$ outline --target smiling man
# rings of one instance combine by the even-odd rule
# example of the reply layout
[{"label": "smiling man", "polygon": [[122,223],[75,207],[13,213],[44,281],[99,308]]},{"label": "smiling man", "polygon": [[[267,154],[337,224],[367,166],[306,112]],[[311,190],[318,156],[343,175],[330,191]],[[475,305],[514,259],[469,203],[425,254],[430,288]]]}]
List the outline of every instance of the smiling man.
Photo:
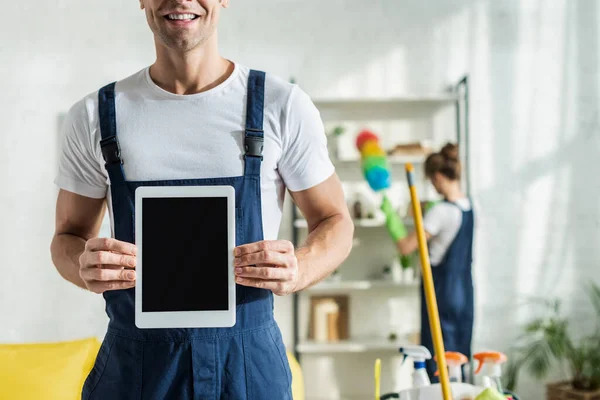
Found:
[{"label": "smiling man", "polygon": [[[51,247],[54,264],[63,278],[91,292],[103,294],[110,323],[95,364],[84,385],[83,399],[138,399],[291,399],[291,377],[280,332],[273,318],[273,295],[287,295],[311,286],[331,273],[349,254],[353,230],[339,181],[328,157],[323,126],[318,112],[310,100],[297,86],[220,57],[217,42],[217,27],[221,10],[229,5],[227,0],[140,0],[156,44],[156,62],[131,76],[93,92],[72,107],[63,126],[65,137],[57,182],[60,190],[57,202],[56,231]],[[136,253],[134,242],[134,193],[137,186],[156,185],[231,185],[236,190],[236,211],[241,219],[235,256],[237,291],[237,324],[232,328],[196,329],[138,329],[134,322],[134,297]],[[290,242],[277,239],[286,189],[308,221],[309,234],[305,243],[296,250]],[[98,239],[99,228],[107,205],[112,221],[113,239]],[[165,264],[165,275],[174,272]]]}]

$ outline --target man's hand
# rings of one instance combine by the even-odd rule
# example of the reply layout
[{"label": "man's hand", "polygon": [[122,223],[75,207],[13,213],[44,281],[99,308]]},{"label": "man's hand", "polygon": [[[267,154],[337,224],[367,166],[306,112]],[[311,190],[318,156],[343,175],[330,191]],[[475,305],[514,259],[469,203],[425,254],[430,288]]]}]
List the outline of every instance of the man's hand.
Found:
[{"label": "man's hand", "polygon": [[80,276],[83,280],[88,290],[98,294],[111,290],[129,289],[135,286],[136,278],[135,272],[137,247],[130,243],[110,238],[93,238],[86,242],[85,249],[79,258],[80,268]]},{"label": "man's hand", "polygon": [[293,293],[297,285],[299,277],[298,270],[298,261],[296,257],[294,247],[291,242],[284,240],[276,240],[274,241],[262,241],[248,244],[237,247],[234,252],[235,257],[234,261],[236,282],[241,285],[271,290],[276,295],[281,296]]}]

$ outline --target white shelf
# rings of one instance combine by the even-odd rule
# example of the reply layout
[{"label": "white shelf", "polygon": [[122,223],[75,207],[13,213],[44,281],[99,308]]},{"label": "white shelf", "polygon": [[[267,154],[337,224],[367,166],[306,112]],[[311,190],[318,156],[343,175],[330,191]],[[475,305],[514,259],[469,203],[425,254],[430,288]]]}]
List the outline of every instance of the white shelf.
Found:
[{"label": "white shelf", "polygon": [[418,164],[425,163],[427,156],[428,155],[397,155],[395,156],[390,156],[388,157],[388,161],[392,164],[408,164],[406,163]]},{"label": "white shelf", "polygon": [[409,118],[420,118],[426,116],[430,116],[440,109],[454,104],[459,100],[458,96],[451,94],[440,94],[442,95],[420,96],[407,96],[391,98],[339,98],[335,99],[331,98],[315,99],[313,102],[320,112],[321,116],[324,120],[375,120]]},{"label": "white shelf", "polygon": [[[356,227],[364,227],[368,228],[385,227],[385,220],[378,218],[367,218],[365,219],[354,219],[353,222]],[[294,227],[299,228],[307,228],[308,226],[307,221],[302,218],[294,220]],[[404,218],[403,221],[405,225],[410,226],[414,225],[414,222],[412,218]]]},{"label": "white shelf", "polygon": [[408,95],[392,97],[349,97],[327,98],[316,98],[312,101],[318,107],[322,106],[337,107],[371,105],[384,105],[388,104],[399,105],[411,105],[432,106],[440,104],[449,105],[460,99],[457,95],[450,93],[434,93],[425,95]]},{"label": "white shelf", "polygon": [[[355,226],[362,227],[381,227],[385,225],[385,221],[377,218],[370,218],[368,219],[354,219],[353,222]],[[294,220],[294,226],[297,228],[307,228],[308,226],[307,222],[304,218]]]},{"label": "white shelf", "polygon": [[303,292],[313,292],[352,291],[360,291],[378,289],[413,289],[419,287],[419,281],[417,281],[406,283],[401,282],[397,283],[392,281],[374,280],[348,281],[343,281],[333,282],[323,281],[314,286],[307,289]]},{"label": "white shelf", "polygon": [[304,354],[311,353],[362,353],[372,351],[393,351],[398,352],[401,346],[415,344],[405,337],[399,340],[393,342],[383,338],[375,338],[357,339],[345,340],[337,342],[319,342],[308,340],[300,342],[296,347],[297,351]]},{"label": "white shelf", "polygon": [[[394,156],[388,156],[388,163],[395,165],[397,164],[402,165],[409,163],[416,164],[420,164],[425,163],[427,156],[425,155],[396,155]],[[337,159],[331,160],[335,163],[354,163],[360,166],[360,157],[355,159]]]}]

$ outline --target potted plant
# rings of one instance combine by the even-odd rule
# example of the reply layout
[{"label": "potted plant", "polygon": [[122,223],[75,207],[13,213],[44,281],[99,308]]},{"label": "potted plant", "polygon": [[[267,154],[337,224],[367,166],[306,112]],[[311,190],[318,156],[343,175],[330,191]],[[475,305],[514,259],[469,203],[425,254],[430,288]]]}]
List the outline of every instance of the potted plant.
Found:
[{"label": "potted plant", "polygon": [[338,142],[340,137],[346,132],[346,128],[340,125],[335,125],[331,130],[326,133],[327,139],[327,145],[330,156],[333,160],[338,160],[340,157],[338,146]]},{"label": "potted plant", "polygon": [[519,372],[524,370],[537,379],[544,379],[554,366],[568,367],[568,380],[564,382],[552,383],[547,386],[547,400],[567,399],[600,400],[600,328],[600,287],[592,283],[588,288],[588,293],[596,312],[596,329],[590,334],[576,338],[569,329],[569,320],[561,313],[559,300],[542,301],[546,309],[546,315],[532,321],[526,325],[523,333],[510,353],[511,357],[507,369],[505,386],[510,390],[514,390]]}]

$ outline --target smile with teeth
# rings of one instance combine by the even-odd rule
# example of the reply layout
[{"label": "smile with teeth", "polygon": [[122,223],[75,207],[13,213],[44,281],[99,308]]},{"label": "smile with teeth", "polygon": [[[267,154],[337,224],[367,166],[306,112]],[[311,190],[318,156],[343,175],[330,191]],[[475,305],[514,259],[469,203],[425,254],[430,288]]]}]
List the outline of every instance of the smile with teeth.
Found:
[{"label": "smile with teeth", "polygon": [[198,16],[194,14],[170,14],[166,17],[170,20],[193,20],[197,18],[198,18]]}]

